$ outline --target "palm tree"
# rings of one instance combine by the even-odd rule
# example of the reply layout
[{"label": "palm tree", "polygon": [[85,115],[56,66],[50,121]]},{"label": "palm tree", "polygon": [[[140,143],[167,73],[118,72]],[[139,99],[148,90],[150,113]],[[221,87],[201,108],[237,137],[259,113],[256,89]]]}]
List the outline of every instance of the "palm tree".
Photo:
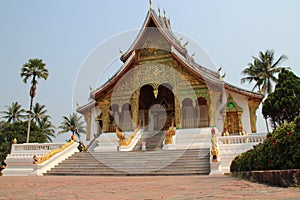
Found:
[{"label": "palm tree", "polygon": [[23,82],[26,83],[27,83],[28,80],[31,79],[30,98],[31,96],[30,102],[30,106],[28,118],[28,125],[26,143],[30,142],[29,141],[30,128],[31,116],[32,108],[33,104],[33,100],[36,95],[37,83],[37,79],[41,78],[45,80],[48,78],[49,73],[48,69],[45,68],[46,66],[42,59],[38,59],[36,58],[34,59],[29,59],[29,61],[23,65],[23,66],[21,69],[21,77],[23,78]]},{"label": "palm tree", "polygon": [[46,116],[41,117],[38,122],[38,125],[43,135],[44,134],[46,136],[49,142],[52,142],[52,138],[55,138],[55,126],[51,123],[50,118],[47,114]]},{"label": "palm tree", "polygon": [[38,124],[39,122],[40,124],[41,119],[47,117],[45,118],[50,118],[50,116],[46,114],[47,112],[48,111],[44,108],[47,106],[43,105],[42,105],[38,103],[36,103],[33,107],[32,114],[31,112],[32,116],[32,120]]},{"label": "palm tree", "polygon": [[278,60],[277,59],[274,63],[274,51],[272,50],[266,50],[265,53],[261,51],[259,53],[259,57],[253,57],[254,60],[253,63],[249,63],[247,68],[242,71],[242,75],[246,75],[247,76],[241,79],[241,83],[249,82],[250,84],[253,80],[254,81],[256,82],[252,90],[253,90],[258,87],[260,93],[267,95],[265,94],[270,94],[272,91],[273,87],[272,82],[277,82],[277,78],[274,76],[277,74],[285,67],[279,67],[278,65],[283,61],[287,59],[286,55],[281,55]]},{"label": "palm tree", "polygon": [[63,121],[59,127],[62,130],[57,133],[60,134],[66,133],[70,131],[72,132],[72,135],[76,134],[76,135],[80,140],[80,133],[86,133],[84,125],[84,121],[82,121],[82,116],[80,116],[78,117],[77,113],[72,113],[74,114],[70,114],[69,117],[65,116],[63,116]]},{"label": "palm tree", "polygon": [[4,106],[7,107],[7,111],[3,111],[2,114],[4,114],[3,118],[7,119],[7,122],[10,123],[14,123],[18,121],[22,121],[23,118],[24,120],[25,114],[25,110],[21,108],[22,106],[17,102],[12,102],[11,106]]},{"label": "palm tree", "polygon": [[[252,90],[253,90],[258,87],[258,92],[265,95],[271,93],[273,88],[272,82],[277,82],[277,78],[274,76],[281,71],[284,67],[279,67],[278,65],[283,61],[287,59],[286,55],[281,55],[278,60],[274,63],[274,51],[272,50],[266,50],[264,54],[261,50],[259,53],[259,57],[253,57],[254,60],[253,63],[249,63],[247,68],[242,71],[242,74],[247,76],[241,79],[241,83],[249,82],[250,84],[253,80],[254,81],[256,82]],[[267,130],[269,134],[269,129],[267,119],[265,119]]]}]

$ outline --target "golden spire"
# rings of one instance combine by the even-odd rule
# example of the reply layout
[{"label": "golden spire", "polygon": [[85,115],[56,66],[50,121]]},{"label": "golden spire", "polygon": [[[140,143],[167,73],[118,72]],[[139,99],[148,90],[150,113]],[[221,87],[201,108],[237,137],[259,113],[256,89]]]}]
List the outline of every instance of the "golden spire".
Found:
[{"label": "golden spire", "polygon": [[158,11],[159,17],[161,17],[160,12],[160,7],[158,5]]},{"label": "golden spire", "polygon": [[149,0],[150,8],[150,10],[153,10],[152,2],[153,1]]},{"label": "golden spire", "polygon": [[166,19],[166,13],[165,8],[163,12],[164,16],[164,19]]}]

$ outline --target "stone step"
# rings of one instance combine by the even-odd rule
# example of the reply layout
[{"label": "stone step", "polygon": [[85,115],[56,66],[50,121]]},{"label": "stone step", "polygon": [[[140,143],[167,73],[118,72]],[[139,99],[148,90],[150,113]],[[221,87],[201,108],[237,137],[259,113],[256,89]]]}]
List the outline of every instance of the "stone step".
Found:
[{"label": "stone step", "polygon": [[209,158],[209,148],[203,149],[179,150],[144,152],[112,152],[76,153],[70,158],[62,162],[57,166],[44,175],[102,175],[107,175],[111,176],[116,175],[177,175],[208,174],[210,169]]},{"label": "stone step", "polygon": [[170,171],[166,172],[162,171],[142,172],[134,172],[130,173],[117,171],[113,172],[86,172],[83,171],[79,172],[70,172],[66,173],[62,172],[50,172],[44,175],[49,176],[168,176],[187,175],[206,175],[209,174],[205,171],[206,172],[200,171]]}]

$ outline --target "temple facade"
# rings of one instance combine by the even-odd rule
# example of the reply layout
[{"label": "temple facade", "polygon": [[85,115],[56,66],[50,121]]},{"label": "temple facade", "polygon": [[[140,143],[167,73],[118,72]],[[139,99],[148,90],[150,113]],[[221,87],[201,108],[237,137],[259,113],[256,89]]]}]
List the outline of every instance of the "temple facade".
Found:
[{"label": "temple facade", "polygon": [[76,110],[85,117],[87,134],[86,139],[90,140],[101,132],[115,132],[117,127],[123,131],[132,131],[138,126],[142,127],[144,131],[157,131],[167,129],[173,121],[177,129],[184,129],[214,127],[221,131],[225,130],[231,134],[238,134],[242,130],[251,133],[256,133],[256,112],[263,98],[263,95],[242,89],[225,82],[218,71],[214,71],[197,64],[188,52],[185,44],[181,44],[181,40],[177,38],[171,29],[170,22],[165,15],[158,14],[151,8],[148,12],[143,25],[136,39],[126,53],[122,54],[121,59],[123,63],[119,70],[109,81],[90,93],[91,101]]}]

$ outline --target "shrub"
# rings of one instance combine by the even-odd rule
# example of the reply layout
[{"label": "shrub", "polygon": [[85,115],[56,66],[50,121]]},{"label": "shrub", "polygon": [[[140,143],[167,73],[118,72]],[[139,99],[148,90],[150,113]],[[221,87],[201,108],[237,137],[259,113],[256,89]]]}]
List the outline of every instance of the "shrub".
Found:
[{"label": "shrub", "polygon": [[230,168],[231,172],[247,171],[256,170],[274,170],[291,169],[295,169],[300,168],[300,117],[296,117],[294,121],[277,128],[276,130],[269,134],[267,136],[263,143],[256,145],[250,150],[241,154],[234,158],[231,164]]}]

